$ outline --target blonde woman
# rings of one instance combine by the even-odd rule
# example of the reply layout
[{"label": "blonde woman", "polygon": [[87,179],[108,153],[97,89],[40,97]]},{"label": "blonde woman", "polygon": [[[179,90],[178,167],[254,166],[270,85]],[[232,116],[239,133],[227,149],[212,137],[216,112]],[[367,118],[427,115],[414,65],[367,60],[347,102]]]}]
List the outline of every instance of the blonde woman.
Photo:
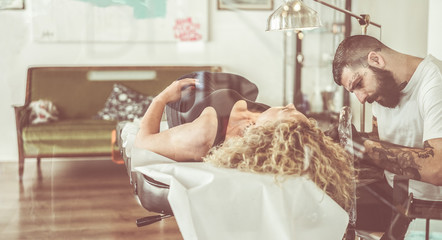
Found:
[{"label": "blonde woman", "polygon": [[[249,100],[257,96],[257,90],[250,91],[248,87],[255,86],[246,80],[233,78],[243,83],[231,86],[243,86],[238,89],[203,87],[211,84],[216,76],[211,73],[209,82],[206,74],[203,79],[189,78],[184,78],[174,82],[154,99],[142,120],[135,142],[136,147],[143,148],[177,161],[206,161],[224,167],[237,168],[241,170],[262,173],[270,173],[279,176],[299,176],[306,175],[346,210],[352,202],[354,177],[352,164],[345,151],[322,132],[316,125],[314,120],[310,120],[296,109],[293,104],[282,107],[271,107]],[[159,127],[163,111],[167,105],[167,110],[170,128],[160,132]],[[251,93],[248,98],[242,96],[240,92]]]},{"label": "blonde woman", "polygon": [[328,137],[315,125],[314,120],[308,121],[294,121],[286,118],[274,121],[268,121],[262,124],[258,124],[253,127],[246,129],[243,136],[230,139],[217,148],[212,148],[208,155],[203,160],[221,167],[237,168],[241,170],[260,173],[270,173],[279,176],[307,176],[328,194],[332,198],[345,209],[349,209],[352,201],[354,174],[350,159],[342,148]]}]

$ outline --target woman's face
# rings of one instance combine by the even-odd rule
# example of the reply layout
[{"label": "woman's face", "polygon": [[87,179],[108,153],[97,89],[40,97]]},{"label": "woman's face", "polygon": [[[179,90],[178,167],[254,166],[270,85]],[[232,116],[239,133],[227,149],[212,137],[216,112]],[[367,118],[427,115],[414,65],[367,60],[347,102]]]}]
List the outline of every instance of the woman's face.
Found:
[{"label": "woman's face", "polygon": [[308,121],[307,117],[297,110],[296,110],[295,106],[291,103],[284,107],[272,107],[263,112],[257,119],[255,125],[261,125],[269,121],[286,120],[300,122],[298,121],[304,122],[308,122]]}]

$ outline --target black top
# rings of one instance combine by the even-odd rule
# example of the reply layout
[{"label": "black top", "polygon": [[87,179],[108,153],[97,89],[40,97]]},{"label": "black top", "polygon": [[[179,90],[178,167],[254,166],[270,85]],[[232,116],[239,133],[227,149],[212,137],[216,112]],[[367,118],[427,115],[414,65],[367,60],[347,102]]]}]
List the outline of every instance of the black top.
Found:
[{"label": "black top", "polygon": [[207,107],[213,107],[217,113],[218,123],[217,132],[213,146],[221,144],[225,139],[228,122],[233,105],[239,100],[243,100],[247,102],[247,107],[249,111],[258,112],[262,112],[269,108],[267,105],[254,102],[256,98],[258,91],[255,85],[246,79],[234,74],[200,72],[193,75],[187,75],[181,78],[199,78],[200,82],[199,87],[191,90],[187,89],[183,90],[183,95],[179,101],[168,104],[166,108],[167,119],[170,128],[175,126],[194,121],[202,112]]}]

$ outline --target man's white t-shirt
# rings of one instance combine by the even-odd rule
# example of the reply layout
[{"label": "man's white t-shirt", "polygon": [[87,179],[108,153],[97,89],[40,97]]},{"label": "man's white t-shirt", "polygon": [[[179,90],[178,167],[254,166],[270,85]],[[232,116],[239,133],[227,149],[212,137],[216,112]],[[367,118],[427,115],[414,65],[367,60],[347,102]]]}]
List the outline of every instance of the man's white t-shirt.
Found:
[{"label": "man's white t-shirt", "polygon": [[[430,55],[428,55],[418,66],[415,72],[406,86],[402,91],[403,95],[398,105],[394,108],[387,108],[382,106],[375,102],[372,106],[373,115],[377,118],[379,137],[381,140],[408,147],[423,148],[425,141],[436,138],[442,138],[442,62]],[[387,171],[385,171],[386,176],[391,184],[394,175]]]}]

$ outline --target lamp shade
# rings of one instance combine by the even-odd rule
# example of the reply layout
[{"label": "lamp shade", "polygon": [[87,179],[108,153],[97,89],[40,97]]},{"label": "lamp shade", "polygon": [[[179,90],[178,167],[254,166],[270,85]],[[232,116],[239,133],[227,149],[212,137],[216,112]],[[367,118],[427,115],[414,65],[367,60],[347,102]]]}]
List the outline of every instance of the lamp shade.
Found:
[{"label": "lamp shade", "polygon": [[288,0],[283,4],[270,15],[267,21],[267,27],[266,31],[283,30],[308,30],[322,26],[317,12],[307,6],[300,0]]}]

